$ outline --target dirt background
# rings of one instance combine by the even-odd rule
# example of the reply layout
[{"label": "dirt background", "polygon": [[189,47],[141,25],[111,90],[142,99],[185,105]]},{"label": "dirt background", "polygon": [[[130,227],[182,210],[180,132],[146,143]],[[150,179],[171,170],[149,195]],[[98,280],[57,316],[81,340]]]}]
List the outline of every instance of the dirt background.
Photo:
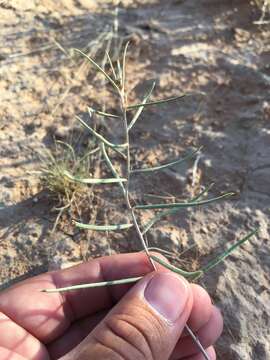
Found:
[{"label": "dirt background", "polygon": [[[172,199],[189,198],[211,182],[216,183],[208,196],[213,196],[229,190],[236,193],[233,199],[218,204],[182,212],[159,223],[148,234],[149,245],[169,250],[176,255],[188,249],[181,261],[190,269],[204,263],[216,253],[255,227],[260,226],[259,234],[201,281],[225,315],[225,331],[217,347],[218,359],[270,359],[270,280],[269,238],[270,192],[270,64],[269,25],[259,26],[253,23],[260,18],[260,10],[245,0],[204,0],[132,1],[124,0],[119,5],[119,38],[132,40],[128,57],[127,74],[130,103],[135,102],[142,98],[152,79],[156,79],[157,83],[153,98],[169,97],[184,92],[198,93],[180,102],[147,109],[135,128],[132,136],[133,152],[137,167],[144,163],[151,165],[177,158],[191,149],[203,145],[203,152],[194,160],[152,177],[135,178],[132,188],[137,200],[145,201],[144,194],[170,195]],[[70,223],[71,214],[67,213],[60,221],[55,232],[51,232],[57,213],[54,209],[58,204],[53,195],[44,189],[35,173],[41,166],[39,154],[54,148],[54,138],[66,141],[78,137],[89,138],[75,120],[75,115],[87,116],[86,106],[101,106],[105,101],[110,111],[114,111],[116,103],[112,93],[104,89],[102,82],[90,68],[80,68],[82,60],[69,55],[69,49],[76,47],[93,51],[103,44],[99,35],[109,33],[115,18],[115,4],[111,1],[62,0],[58,1],[43,0],[39,1],[0,1],[0,34],[1,38],[0,67],[0,256],[2,289],[28,276],[52,269],[69,265],[97,255],[139,250],[140,246],[135,233],[91,234],[75,230]],[[101,222],[123,218],[118,189],[91,189],[91,203],[85,206],[84,217],[90,221],[96,218]],[[112,121],[100,128],[112,139],[120,137],[119,125]],[[92,165],[94,174],[100,167],[99,159],[95,158]],[[144,222],[149,214],[138,214],[140,220]],[[101,59],[102,52],[97,51],[96,58]],[[65,49],[66,53],[59,49],[59,44]]]}]

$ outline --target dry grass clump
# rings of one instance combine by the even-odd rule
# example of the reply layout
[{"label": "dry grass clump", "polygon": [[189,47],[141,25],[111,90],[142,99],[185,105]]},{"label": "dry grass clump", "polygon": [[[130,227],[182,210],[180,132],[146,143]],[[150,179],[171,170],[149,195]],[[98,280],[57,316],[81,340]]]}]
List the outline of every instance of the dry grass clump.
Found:
[{"label": "dry grass clump", "polygon": [[60,141],[55,141],[55,151],[47,151],[45,156],[42,160],[43,165],[41,168],[41,181],[44,187],[54,194],[58,196],[60,201],[63,205],[67,205],[75,195],[83,194],[85,191],[85,187],[82,183],[71,180],[71,176],[75,175],[81,178],[88,177],[91,173],[92,164],[91,163],[91,155],[97,151],[91,148],[90,146],[81,153],[75,150],[71,144]]},{"label": "dry grass clump", "polygon": [[39,173],[42,186],[49,191],[57,203],[56,207],[54,209],[58,214],[52,230],[54,232],[59,222],[61,217],[65,212],[69,212],[70,217],[80,217],[81,213],[82,204],[88,203],[87,212],[91,206],[91,202],[89,202],[91,191],[91,187],[87,190],[84,183],[79,181],[75,181],[76,176],[82,179],[93,175],[91,172],[93,168],[93,164],[94,158],[97,162],[96,156],[99,150],[96,146],[95,141],[91,140],[86,147],[77,144],[77,146],[61,141],[55,141],[55,146],[54,150],[47,150],[42,153],[41,156],[42,165]]}]

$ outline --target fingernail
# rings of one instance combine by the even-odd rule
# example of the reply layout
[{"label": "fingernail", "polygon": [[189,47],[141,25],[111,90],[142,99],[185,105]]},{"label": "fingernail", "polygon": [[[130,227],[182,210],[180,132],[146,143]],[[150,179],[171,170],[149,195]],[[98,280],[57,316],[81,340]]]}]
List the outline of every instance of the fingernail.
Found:
[{"label": "fingernail", "polygon": [[156,273],[153,277],[148,284],[144,292],[144,296],[149,305],[163,317],[170,322],[175,322],[180,316],[184,310],[188,297],[189,292],[187,283],[181,278],[179,276],[168,273]]}]

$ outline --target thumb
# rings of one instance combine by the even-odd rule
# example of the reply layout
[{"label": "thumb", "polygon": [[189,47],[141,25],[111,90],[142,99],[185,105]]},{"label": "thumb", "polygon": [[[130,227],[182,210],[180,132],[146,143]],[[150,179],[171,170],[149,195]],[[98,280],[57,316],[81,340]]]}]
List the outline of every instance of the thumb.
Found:
[{"label": "thumb", "polygon": [[189,317],[193,302],[192,293],[189,285],[187,281],[173,273],[161,271],[149,274],[133,287],[107,315],[103,320],[74,351],[72,359],[81,360],[91,359],[116,360],[164,360],[169,359]]}]

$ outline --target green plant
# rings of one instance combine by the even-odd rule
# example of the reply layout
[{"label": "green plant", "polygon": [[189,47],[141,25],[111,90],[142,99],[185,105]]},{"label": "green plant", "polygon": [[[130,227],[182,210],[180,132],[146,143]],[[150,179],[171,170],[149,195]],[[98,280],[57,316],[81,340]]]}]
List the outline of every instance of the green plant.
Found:
[{"label": "green plant", "polygon": [[[122,123],[124,139],[121,143],[117,144],[110,141],[99,133],[84,120],[80,117],[77,117],[78,121],[87,129],[99,144],[103,158],[107,166],[113,177],[103,179],[83,178],[76,174],[76,176],[70,175],[65,170],[64,174],[68,179],[76,184],[85,184],[94,183],[102,186],[105,183],[115,183],[120,187],[123,197],[129,218],[129,222],[118,224],[103,225],[97,224],[85,224],[74,220],[74,225],[80,228],[98,231],[116,231],[128,229],[134,227],[141,243],[142,249],[146,252],[154,270],[156,270],[156,262],[161,264],[165,267],[174,272],[181,275],[190,280],[194,281],[225,259],[233,251],[253,236],[258,230],[254,230],[214,259],[208,264],[197,271],[189,272],[167,263],[163,261],[158,257],[150,253],[147,243],[145,239],[145,235],[155,223],[165,216],[173,214],[186,208],[210,204],[224,199],[233,195],[233,193],[227,193],[217,197],[205,199],[209,189],[208,187],[195,197],[188,201],[184,202],[167,202],[151,204],[134,204],[134,200],[130,194],[130,184],[133,176],[140,176],[140,174],[151,174],[176,165],[188,159],[196,154],[199,150],[194,151],[180,159],[167,163],[148,168],[147,167],[132,169],[130,134],[145,107],[150,106],[157,106],[163,103],[179,100],[185,96],[185,93],[172,98],[153,101],[149,100],[154,89],[155,82],[139,104],[129,104],[127,97],[126,80],[126,59],[128,44],[125,46],[122,64],[118,60],[116,69],[108,53],[107,54],[110,66],[111,73],[107,72],[91,58],[79,50],[75,50],[90,62],[98,72],[100,72],[112,87],[119,101],[119,112],[115,114],[110,114],[104,111],[90,109],[90,113],[94,112],[104,117],[113,118]],[[135,282],[141,278],[131,278],[92,284],[81,284],[59,289],[47,290],[43,290],[46,292],[56,292],[67,291],[89,287],[105,286],[119,284]],[[160,211],[152,217],[146,224],[139,224],[137,218],[136,211],[156,210]],[[118,157],[117,162],[124,163],[124,170],[122,175],[116,168],[116,161],[111,160],[113,155]],[[207,360],[207,355],[191,330],[187,326],[187,330],[196,342]]]}]

